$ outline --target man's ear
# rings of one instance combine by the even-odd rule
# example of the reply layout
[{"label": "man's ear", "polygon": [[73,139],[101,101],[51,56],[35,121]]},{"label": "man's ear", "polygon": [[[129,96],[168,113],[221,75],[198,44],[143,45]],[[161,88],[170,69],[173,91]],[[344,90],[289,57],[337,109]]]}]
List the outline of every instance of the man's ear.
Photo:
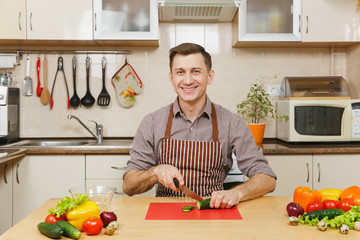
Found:
[{"label": "man's ear", "polygon": [[169,75],[169,79],[172,84],[173,81],[173,76],[170,70]]},{"label": "man's ear", "polygon": [[210,72],[208,74],[208,84],[209,86],[212,82],[215,76],[215,74],[214,70],[210,70]]}]

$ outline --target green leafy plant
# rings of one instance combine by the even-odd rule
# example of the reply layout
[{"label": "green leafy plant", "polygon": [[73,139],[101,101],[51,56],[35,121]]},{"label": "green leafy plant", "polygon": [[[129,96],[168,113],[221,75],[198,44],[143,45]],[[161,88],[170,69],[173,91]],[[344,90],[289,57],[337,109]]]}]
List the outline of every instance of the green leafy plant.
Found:
[{"label": "green leafy plant", "polygon": [[269,116],[274,119],[276,118],[281,119],[288,120],[288,115],[278,116],[277,111],[272,103],[271,98],[264,88],[264,84],[261,80],[257,82],[250,85],[250,90],[247,96],[246,100],[237,105],[237,112],[242,115],[245,121],[249,123],[253,123],[257,124],[264,119]]}]

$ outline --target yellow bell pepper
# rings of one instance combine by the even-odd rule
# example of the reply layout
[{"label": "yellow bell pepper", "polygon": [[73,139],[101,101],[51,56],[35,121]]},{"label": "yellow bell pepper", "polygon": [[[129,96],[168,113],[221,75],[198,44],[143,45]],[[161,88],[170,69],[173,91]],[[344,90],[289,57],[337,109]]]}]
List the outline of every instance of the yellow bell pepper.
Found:
[{"label": "yellow bell pepper", "polygon": [[335,200],[339,200],[342,192],[344,192],[340,189],[324,189],[320,190],[320,193],[322,197],[322,201],[327,200],[325,199]]},{"label": "yellow bell pepper", "polygon": [[81,231],[84,230],[82,226],[84,221],[89,218],[92,217],[96,217],[100,218],[100,210],[98,206],[95,202],[89,200],[89,201],[86,202],[78,206],[74,209],[67,212],[66,216],[68,220],[69,223],[73,225]]}]

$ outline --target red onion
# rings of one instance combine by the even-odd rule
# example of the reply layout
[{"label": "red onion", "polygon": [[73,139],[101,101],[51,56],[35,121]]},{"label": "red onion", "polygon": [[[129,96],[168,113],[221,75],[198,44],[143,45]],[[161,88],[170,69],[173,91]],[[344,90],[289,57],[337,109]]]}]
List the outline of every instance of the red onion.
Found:
[{"label": "red onion", "polygon": [[115,213],[113,212],[102,212],[100,215],[101,219],[103,222],[103,226],[104,228],[108,226],[109,223],[113,221],[117,221],[117,217]]},{"label": "red onion", "polygon": [[291,202],[287,205],[286,209],[288,214],[288,216],[293,216],[298,217],[300,215],[302,216],[304,214],[304,210],[299,204],[292,202]]}]

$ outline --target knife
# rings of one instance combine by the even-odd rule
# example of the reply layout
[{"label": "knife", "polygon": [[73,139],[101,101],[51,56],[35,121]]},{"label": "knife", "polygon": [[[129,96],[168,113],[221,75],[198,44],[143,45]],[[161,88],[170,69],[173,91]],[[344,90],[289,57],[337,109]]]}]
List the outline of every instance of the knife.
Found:
[{"label": "knife", "polygon": [[173,178],[174,183],[177,188],[180,188],[181,191],[188,196],[196,200],[200,201],[204,201],[204,199],[191,190],[184,186],[181,186],[179,185],[179,181],[175,178]]}]

